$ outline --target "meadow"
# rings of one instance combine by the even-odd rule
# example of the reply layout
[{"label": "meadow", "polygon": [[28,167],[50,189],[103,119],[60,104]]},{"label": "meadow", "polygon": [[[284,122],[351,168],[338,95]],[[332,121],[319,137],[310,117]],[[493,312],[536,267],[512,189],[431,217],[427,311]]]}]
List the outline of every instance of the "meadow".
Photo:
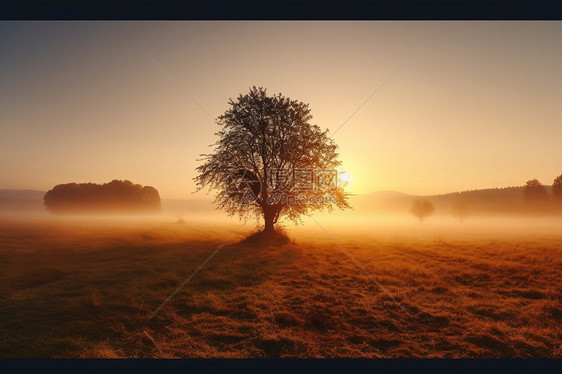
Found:
[{"label": "meadow", "polygon": [[[405,357],[485,358],[562,358],[561,315],[562,222],[558,219],[475,219],[462,223],[436,218],[421,224],[412,219],[391,219],[362,217],[318,218],[316,223],[309,220],[301,227],[286,226],[292,242],[281,246],[261,246],[242,241],[255,227],[252,221],[240,228],[239,221],[222,221],[196,216],[184,219],[169,217],[62,217],[40,216],[0,216],[0,357],[166,358],[303,357],[354,357],[388,358]],[[232,239],[151,319],[151,314],[230,235]],[[344,247],[372,276],[365,275],[340,247]]]}]

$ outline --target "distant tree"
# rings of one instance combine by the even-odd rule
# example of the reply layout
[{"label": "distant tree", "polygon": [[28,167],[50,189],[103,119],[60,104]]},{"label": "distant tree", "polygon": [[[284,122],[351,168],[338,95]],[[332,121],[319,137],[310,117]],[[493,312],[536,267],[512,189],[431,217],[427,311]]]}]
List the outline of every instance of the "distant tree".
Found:
[{"label": "distant tree", "polygon": [[535,203],[547,201],[549,197],[548,193],[545,187],[537,179],[533,179],[527,181],[523,191],[524,195],[524,199],[528,202],[532,202]]},{"label": "distant tree", "polygon": [[552,187],[552,191],[553,199],[557,200],[562,202],[562,174],[560,175],[554,179]]},{"label": "distant tree", "polygon": [[451,214],[457,218],[458,218],[460,222],[463,222],[467,217],[469,213],[470,209],[469,203],[464,199],[460,198],[454,202],[452,207],[451,210]]},{"label": "distant tree", "polygon": [[433,214],[435,209],[433,204],[429,200],[417,199],[412,202],[411,213],[415,216],[422,222],[428,217]]},{"label": "distant tree", "polygon": [[[217,121],[221,128],[217,134],[219,137],[213,153],[202,155],[204,163],[197,168],[198,174],[194,179],[199,190],[207,186],[216,191],[215,204],[230,215],[237,215],[241,218],[253,216],[264,219],[264,233],[273,234],[274,226],[282,216],[297,222],[301,216],[314,210],[340,208],[348,208],[347,195],[341,186],[315,184],[313,188],[302,189],[297,193],[308,201],[321,201],[317,199],[329,194],[330,198],[320,203],[300,203],[294,200],[295,187],[293,182],[297,179],[295,172],[300,171],[304,177],[310,172],[333,170],[341,164],[338,158],[337,146],[326,130],[322,131],[319,126],[310,124],[312,117],[308,104],[279,95],[267,96],[266,89],[253,86],[247,94],[241,95],[234,101],[230,100],[228,109]],[[318,176],[309,175],[311,183],[318,180]]]},{"label": "distant tree", "polygon": [[127,180],[115,180],[104,184],[85,183],[79,184],[74,183],[60,184],[47,192],[44,197],[44,203],[47,209],[53,212],[59,213],[70,212],[93,212],[116,211],[132,212],[133,211],[152,211],[160,209],[161,203],[160,197],[158,192],[154,187],[135,184]]}]

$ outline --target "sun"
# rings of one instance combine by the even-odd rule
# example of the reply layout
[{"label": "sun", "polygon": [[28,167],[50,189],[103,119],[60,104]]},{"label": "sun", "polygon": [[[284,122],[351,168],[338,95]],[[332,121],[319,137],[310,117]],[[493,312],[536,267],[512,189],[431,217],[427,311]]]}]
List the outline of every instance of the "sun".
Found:
[{"label": "sun", "polygon": [[351,180],[351,178],[348,172],[344,171],[340,171],[342,172],[338,172],[338,177],[339,181],[338,181],[343,187],[348,186]]}]

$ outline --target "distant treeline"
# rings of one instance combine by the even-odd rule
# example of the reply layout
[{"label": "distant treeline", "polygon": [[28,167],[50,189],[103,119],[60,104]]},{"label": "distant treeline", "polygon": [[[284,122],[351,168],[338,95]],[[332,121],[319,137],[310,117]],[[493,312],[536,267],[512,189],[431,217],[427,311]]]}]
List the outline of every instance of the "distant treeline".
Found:
[{"label": "distant treeline", "polygon": [[546,214],[554,214],[558,215],[562,214],[562,174],[554,179],[552,186],[546,186],[536,179],[528,180],[523,187],[513,187],[482,190],[467,191],[429,197],[427,200],[434,204],[440,206],[462,220],[474,213],[480,212],[495,213],[523,213]]},{"label": "distant treeline", "polygon": [[106,184],[84,183],[75,183],[59,184],[45,194],[44,199],[44,204],[49,211],[57,213],[104,212],[147,212],[159,210],[161,207],[161,200],[158,192],[154,187],[135,184],[127,180],[114,180]]},{"label": "distant treeline", "polygon": [[367,195],[362,195],[351,198],[356,212],[367,213],[381,212],[398,214],[410,212],[423,221],[433,213],[441,215],[451,215],[462,221],[474,215],[511,215],[515,214],[548,215],[562,216],[562,174],[554,179],[552,185],[544,185],[537,179],[528,180],[524,186],[472,190],[429,196],[410,195],[391,191],[380,192]]}]

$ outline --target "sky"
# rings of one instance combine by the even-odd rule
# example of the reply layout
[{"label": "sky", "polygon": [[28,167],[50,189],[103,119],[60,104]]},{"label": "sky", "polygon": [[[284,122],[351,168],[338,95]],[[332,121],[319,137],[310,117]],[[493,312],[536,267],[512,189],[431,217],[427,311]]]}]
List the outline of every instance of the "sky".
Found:
[{"label": "sky", "polygon": [[353,22],[183,21],[148,22],[0,21],[0,189],[49,189],[60,183],[79,182],[105,183],[118,178],[156,187],[163,198],[208,198],[203,191],[193,194],[198,155],[210,152],[218,126],[211,120],[228,110],[228,100],[246,92],[254,85],[310,104],[314,123],[333,132],[343,125],[334,135],[349,182],[348,191],[360,194],[386,190],[425,195],[484,188],[523,185],[527,179],[537,178],[546,185],[562,172],[562,22],[372,21]]}]

